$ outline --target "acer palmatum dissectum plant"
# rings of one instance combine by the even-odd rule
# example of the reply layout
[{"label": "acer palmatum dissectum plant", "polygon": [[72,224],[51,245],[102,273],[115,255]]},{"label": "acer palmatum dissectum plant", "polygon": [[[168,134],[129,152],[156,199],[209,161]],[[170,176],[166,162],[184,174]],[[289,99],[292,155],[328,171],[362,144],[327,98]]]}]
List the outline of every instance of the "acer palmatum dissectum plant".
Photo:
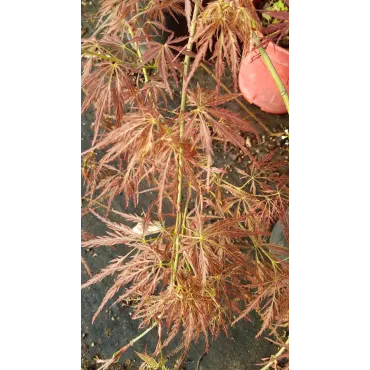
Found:
[{"label": "acer palmatum dissectum plant", "polygon": [[[82,173],[86,191],[84,198],[88,205],[82,213],[91,212],[106,224],[109,230],[105,236],[92,237],[83,232],[83,248],[112,247],[123,244],[130,248],[128,253],[113,260],[107,267],[83,284],[84,288],[99,282],[107,276],[115,276],[115,283],[106,294],[92,321],[112,298],[116,304],[130,302],[135,311],[133,319],[140,319],[140,327],[146,328],[137,338],[133,338],[108,360],[99,360],[105,370],[151,330],[157,330],[158,342],[153,355],[137,354],[144,361],[142,368],[166,368],[164,363],[155,360],[179,332],[186,352],[193,341],[204,335],[207,349],[209,341],[253,310],[260,311],[263,322],[259,335],[266,329],[274,330],[288,321],[288,264],[279,255],[281,247],[268,244],[271,227],[278,220],[285,221],[288,202],[288,178],[278,173],[281,163],[275,160],[273,152],[263,159],[252,156],[241,133],[259,136],[251,124],[222,105],[238,96],[233,94],[221,95],[219,82],[227,64],[231,71],[235,86],[240,59],[251,51],[255,33],[259,28],[259,21],[251,1],[215,1],[202,5],[199,1],[156,0],[148,2],[102,0],[96,35],[82,41],[83,70],[82,85],[85,96],[82,111],[93,105],[95,109],[94,135],[91,149],[83,153]],[[213,166],[213,144],[215,140],[235,146],[249,157],[249,168],[237,169],[242,186],[227,182],[224,170]],[[139,196],[145,196],[145,191],[156,192],[157,196],[143,217],[114,211],[122,219],[121,223],[110,221],[108,216],[114,197],[124,197],[126,204],[138,205]],[[205,90],[191,79],[208,51],[212,54],[210,61],[215,60],[215,74],[218,81],[216,91]],[[186,16],[189,37],[177,38],[165,28],[165,15]],[[173,208],[173,221],[163,211],[164,204]],[[105,202],[107,211],[104,217],[94,210]],[[126,222],[136,222],[137,228],[131,229]],[[85,269],[91,274],[86,262],[82,260]]]}]

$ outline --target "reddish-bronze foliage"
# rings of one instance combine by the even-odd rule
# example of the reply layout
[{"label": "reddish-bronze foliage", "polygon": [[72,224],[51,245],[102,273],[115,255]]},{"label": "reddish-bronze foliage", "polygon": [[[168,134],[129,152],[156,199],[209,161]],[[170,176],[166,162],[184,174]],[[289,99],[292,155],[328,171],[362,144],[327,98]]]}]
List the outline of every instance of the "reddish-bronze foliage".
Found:
[{"label": "reddish-bronze foliage", "polygon": [[[253,0],[237,0],[235,1],[213,1],[208,4],[197,20],[197,30],[194,37],[197,45],[198,51],[197,55],[192,65],[192,68],[188,78],[188,82],[201,62],[209,49],[213,54],[211,60],[215,58],[215,73],[218,81],[217,88],[217,92],[219,92],[221,78],[225,71],[224,60],[232,72],[235,91],[237,86],[237,74],[241,58],[247,55],[251,50],[253,46],[253,31],[260,29],[260,22],[253,5]],[[213,40],[216,36],[216,41]]]},{"label": "reddish-bronze foliage", "polygon": [[[156,68],[161,75],[164,84],[172,100],[173,99],[173,95],[168,78],[172,77],[177,87],[179,82],[178,73],[182,73],[181,65],[178,57],[178,53],[186,53],[183,46],[182,48],[176,45],[177,44],[187,39],[187,37],[178,38],[174,38],[173,34],[171,34],[165,43],[161,43],[154,41],[147,41],[144,43],[147,50],[141,57],[141,62],[139,66],[141,68],[154,61]],[[172,51],[177,51],[176,56]]]},{"label": "reddish-bronze foliage", "polygon": [[[101,18],[96,35],[82,42],[83,71],[82,86],[85,95],[82,112],[92,105],[95,109],[94,136],[92,147],[82,154],[82,175],[85,187],[83,216],[90,212],[105,223],[108,229],[106,235],[93,237],[83,231],[82,246],[88,248],[125,246],[127,253],[116,257],[105,269],[93,276],[85,260],[80,260],[91,278],[81,286],[85,288],[113,275],[114,281],[91,320],[95,321],[106,304],[130,304],[134,310],[133,319],[141,320],[139,326],[147,328],[142,335],[155,328],[158,334],[158,344],[153,356],[157,356],[181,332],[185,350],[203,334],[208,348],[209,341],[249,314],[253,310],[258,310],[263,321],[259,336],[267,330],[274,331],[288,323],[288,269],[287,248],[268,243],[272,227],[279,219],[283,224],[287,238],[288,177],[279,171],[285,163],[276,158],[275,150],[263,157],[252,155],[243,135],[246,131],[259,142],[260,138],[251,123],[225,107],[226,103],[236,98],[238,94],[220,94],[219,83],[214,91],[193,84],[191,79],[209,49],[212,53],[211,60],[215,60],[215,74],[220,82],[227,63],[235,83],[240,59],[252,50],[253,34],[261,26],[251,0],[211,2],[203,7],[198,1],[158,0],[148,2],[103,0],[100,12]],[[213,160],[215,141],[235,147],[249,158],[248,166],[233,169],[243,184],[237,185],[226,178],[225,169],[214,167]],[[126,207],[131,201],[135,206],[148,190],[157,195],[142,217],[112,210],[111,204],[115,198],[124,198]],[[173,34],[157,39],[166,30],[164,18],[167,11],[174,16],[183,15],[188,23],[189,36],[177,39]],[[101,369],[108,369],[140,336],[116,352],[111,359],[103,362]],[[144,362],[159,365],[149,354],[138,354]],[[109,217],[110,210],[122,219],[114,223]],[[164,204],[172,206],[172,214],[164,214]],[[100,211],[101,205],[106,208],[105,216]],[[187,47],[178,45],[186,39]]]}]

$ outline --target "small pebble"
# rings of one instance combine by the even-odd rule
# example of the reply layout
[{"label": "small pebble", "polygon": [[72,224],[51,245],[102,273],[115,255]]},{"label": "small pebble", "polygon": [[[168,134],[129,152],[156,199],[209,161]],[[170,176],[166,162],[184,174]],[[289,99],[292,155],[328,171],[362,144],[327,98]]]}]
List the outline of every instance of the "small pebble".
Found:
[{"label": "small pebble", "polygon": [[237,156],[238,155],[234,153],[230,153],[229,156],[231,160],[236,160]]}]

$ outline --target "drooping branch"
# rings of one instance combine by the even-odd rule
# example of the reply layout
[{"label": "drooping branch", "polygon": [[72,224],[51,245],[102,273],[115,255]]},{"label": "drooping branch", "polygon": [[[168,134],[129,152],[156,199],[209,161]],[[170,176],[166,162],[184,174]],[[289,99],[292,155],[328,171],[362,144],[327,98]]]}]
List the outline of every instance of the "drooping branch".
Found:
[{"label": "drooping branch", "polygon": [[[183,175],[182,170],[183,162],[182,158],[183,150],[180,146],[178,157],[178,185],[176,207],[177,215],[176,215],[175,238],[174,249],[172,259],[173,257],[173,271],[171,277],[171,283],[174,284],[175,282],[178,264],[180,244],[180,237],[182,221],[182,211],[181,207],[182,193],[182,185]],[[180,127],[180,142],[182,139],[184,130],[185,122],[182,118],[182,116],[185,110],[186,106],[187,89],[188,85],[186,82],[190,67],[190,56],[186,55],[184,59],[184,72],[182,84],[181,102],[179,115]],[[199,13],[199,8],[197,4],[195,4],[191,24],[190,32],[186,50],[190,52],[192,51],[197,18]]]}]

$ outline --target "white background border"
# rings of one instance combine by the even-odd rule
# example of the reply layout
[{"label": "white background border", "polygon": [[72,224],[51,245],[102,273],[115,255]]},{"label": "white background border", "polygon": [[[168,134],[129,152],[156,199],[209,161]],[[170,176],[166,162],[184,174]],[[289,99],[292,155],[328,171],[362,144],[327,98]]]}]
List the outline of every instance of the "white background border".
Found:
[{"label": "white background border", "polygon": [[[78,0],[58,2],[42,1],[9,1],[2,4],[0,69],[1,73],[0,158],[1,232],[1,368],[80,369],[80,181],[80,4]],[[366,1],[348,2],[304,2],[290,0],[290,189],[291,320],[290,327],[290,368],[294,370],[370,368],[368,357],[369,314],[369,231],[369,129],[370,89],[368,49],[368,24],[362,15],[368,8]]]},{"label": "white background border", "polygon": [[78,0],[53,1],[39,0],[3,2],[1,6],[0,98],[0,179],[1,209],[0,274],[1,288],[0,369],[80,369],[81,332],[80,327],[80,283],[81,279],[80,252],[80,103],[81,99],[80,80],[80,27],[81,6]]}]

